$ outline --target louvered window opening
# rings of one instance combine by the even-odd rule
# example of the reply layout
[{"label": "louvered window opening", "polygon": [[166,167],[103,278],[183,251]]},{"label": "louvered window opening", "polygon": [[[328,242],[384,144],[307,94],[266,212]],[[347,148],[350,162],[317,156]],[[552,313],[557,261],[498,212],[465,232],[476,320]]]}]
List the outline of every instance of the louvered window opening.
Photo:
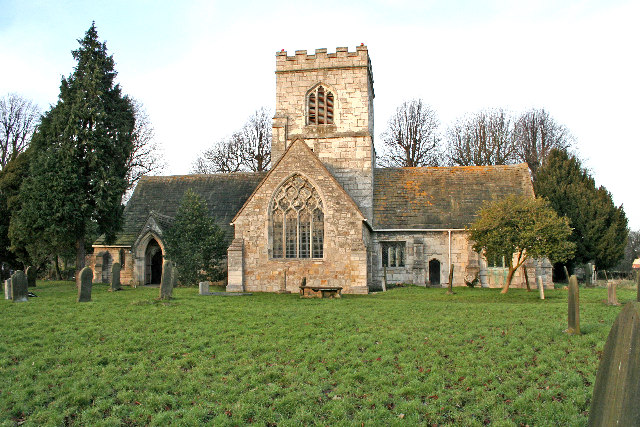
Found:
[{"label": "louvered window opening", "polygon": [[305,179],[299,175],[294,175],[280,188],[273,201],[271,211],[271,221],[273,258],[323,258],[324,222],[324,218],[322,202],[315,188]]},{"label": "louvered window opening", "polygon": [[308,97],[308,125],[317,125],[334,124],[334,96],[331,91],[326,90],[323,86],[319,86],[311,92]]}]

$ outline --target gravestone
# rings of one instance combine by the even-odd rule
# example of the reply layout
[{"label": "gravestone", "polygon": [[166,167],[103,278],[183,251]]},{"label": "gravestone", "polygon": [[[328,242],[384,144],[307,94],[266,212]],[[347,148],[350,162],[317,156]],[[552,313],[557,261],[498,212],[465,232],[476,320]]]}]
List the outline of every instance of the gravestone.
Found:
[{"label": "gravestone", "polygon": [[580,330],[579,321],[579,294],[577,277],[574,275],[572,275],[569,280],[568,297],[568,327],[566,331],[568,334],[579,335],[581,334]]},{"label": "gravestone", "polygon": [[637,301],[640,302],[640,271],[639,269],[636,273],[636,277],[637,293]]},{"label": "gravestone", "polygon": [[607,284],[607,289],[608,293],[607,304],[616,306],[620,305],[617,299],[616,290],[616,284],[609,281]]},{"label": "gravestone", "polygon": [[616,319],[605,344],[596,377],[589,415],[588,426],[636,426],[640,425],[640,362],[640,302],[630,302],[622,310]]},{"label": "gravestone", "polygon": [[454,294],[452,286],[454,274],[454,264],[451,264],[450,266],[449,279],[448,289],[447,294]]},{"label": "gravestone", "polygon": [[199,294],[202,295],[207,295],[210,293],[209,286],[209,282],[207,281],[203,281],[205,282],[199,282]]},{"label": "gravestone", "polygon": [[91,300],[93,272],[90,267],[84,267],[80,273],[80,283],[78,289],[78,295],[77,302],[90,302]]},{"label": "gravestone", "polygon": [[593,268],[591,263],[587,263],[585,271],[585,286],[587,287],[591,287],[592,285],[593,272]]},{"label": "gravestone", "polygon": [[11,283],[12,291],[11,289],[12,298],[13,302],[24,302],[28,301],[27,294],[28,296],[27,285],[28,285],[27,278],[24,272],[18,269],[13,275],[11,279]]},{"label": "gravestone", "polygon": [[564,270],[565,276],[567,280],[567,282],[569,282],[570,276],[567,268],[566,265],[563,266]]},{"label": "gravestone", "polygon": [[36,268],[32,266],[29,266],[26,271],[27,280],[28,284],[28,287],[36,287]]},{"label": "gravestone", "polygon": [[178,285],[178,278],[179,276],[177,267],[172,262],[172,289],[177,287]]},{"label": "gravestone", "polygon": [[537,284],[539,291],[541,301],[545,299],[544,291],[544,288],[542,276],[537,276],[536,279]]},{"label": "gravestone", "polygon": [[11,285],[11,278],[7,279],[6,279],[4,283],[4,295],[6,300],[12,299],[12,295],[11,290],[12,292]]},{"label": "gravestone", "polygon": [[163,264],[162,274],[161,279],[160,294],[159,298],[167,300],[171,299],[172,295],[173,285],[172,263],[166,259]]},{"label": "gravestone", "polygon": [[118,291],[122,289],[120,279],[120,275],[121,267],[119,262],[115,262],[112,264],[111,279],[111,291]]}]

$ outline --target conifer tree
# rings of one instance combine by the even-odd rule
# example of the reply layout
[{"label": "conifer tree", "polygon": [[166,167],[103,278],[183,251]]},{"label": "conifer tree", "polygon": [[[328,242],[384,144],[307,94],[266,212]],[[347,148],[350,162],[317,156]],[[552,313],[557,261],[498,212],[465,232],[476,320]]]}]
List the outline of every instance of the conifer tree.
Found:
[{"label": "conifer tree", "polygon": [[576,157],[561,149],[550,150],[546,163],[540,168],[534,187],[536,195],[547,199],[558,214],[569,218],[572,229],[570,240],[576,244],[576,251],[572,261],[578,264],[594,261],[598,269],[607,269],[613,267],[623,256],[628,234],[627,219],[622,206],[616,207],[609,192],[603,187],[596,187],[595,181]]},{"label": "conifer tree", "polygon": [[224,257],[226,248],[224,237],[224,233],[209,214],[206,204],[198,194],[189,188],[185,194],[178,209],[175,219],[165,236],[167,251],[167,258],[175,263],[179,273],[179,282],[183,285],[197,285],[200,281],[217,279],[220,275],[218,263]]},{"label": "conifer tree", "polygon": [[115,84],[116,74],[113,57],[107,54],[106,44],[99,41],[94,22],[82,39],[78,40],[80,47],[72,53],[77,63],[71,76],[62,79],[58,102],[43,116],[41,124],[33,138],[34,159],[31,163],[30,172],[21,189],[22,208],[10,227],[11,240],[26,240],[30,254],[75,247],[77,271],[84,267],[85,243],[89,232],[104,233],[108,241],[113,239],[121,224],[122,212],[121,198],[127,187],[127,161],[132,149],[132,135],[134,127],[134,111],[130,99],[122,94],[119,85]]}]

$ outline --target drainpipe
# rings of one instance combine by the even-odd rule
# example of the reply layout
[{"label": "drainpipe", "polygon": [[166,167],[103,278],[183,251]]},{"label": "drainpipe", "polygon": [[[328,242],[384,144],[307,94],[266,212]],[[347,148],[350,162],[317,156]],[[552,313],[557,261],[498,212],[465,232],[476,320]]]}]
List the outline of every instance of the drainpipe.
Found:
[{"label": "drainpipe", "polygon": [[448,267],[447,271],[450,271],[451,267],[452,259],[452,235],[452,231],[450,228],[448,231]]}]

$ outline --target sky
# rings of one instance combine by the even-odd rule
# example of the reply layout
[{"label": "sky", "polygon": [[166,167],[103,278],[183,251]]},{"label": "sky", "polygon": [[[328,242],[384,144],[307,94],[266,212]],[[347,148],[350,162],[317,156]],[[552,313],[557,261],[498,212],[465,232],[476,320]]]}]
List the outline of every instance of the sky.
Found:
[{"label": "sky", "polygon": [[392,113],[405,100],[421,98],[437,112],[443,133],[456,118],[488,108],[501,108],[517,113],[533,108],[545,108],[557,122],[566,126],[575,138],[575,151],[597,181],[611,192],[616,205],[623,204],[631,229],[640,230],[640,195],[635,168],[640,166],[640,133],[636,129],[640,119],[640,2],[619,0],[546,0],[538,1],[406,0],[328,1],[321,2],[289,1],[133,0],[90,1],[0,0],[0,97],[13,91],[35,101],[44,111],[57,102],[61,77],[71,75],[75,63],[71,54],[94,20],[99,34],[114,58],[122,91],[145,105],[167,164],[164,174],[188,174],[197,155],[240,128],[252,113],[262,106],[273,109],[275,102],[275,52],[284,49],[292,56],[296,50],[334,49],[345,45],[352,52],[361,42],[368,46],[374,77],[375,140],[377,145]]}]

